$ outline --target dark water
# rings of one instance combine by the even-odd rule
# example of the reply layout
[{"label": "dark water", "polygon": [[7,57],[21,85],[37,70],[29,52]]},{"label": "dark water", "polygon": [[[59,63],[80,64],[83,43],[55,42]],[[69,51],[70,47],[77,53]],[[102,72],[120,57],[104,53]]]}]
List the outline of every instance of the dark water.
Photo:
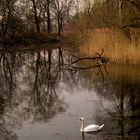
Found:
[{"label": "dark water", "polygon": [[[140,136],[140,66],[126,66],[109,64],[95,67],[95,62],[92,60],[81,61],[75,62],[79,59],[75,54],[71,54],[71,51],[65,51],[61,49],[56,49],[56,50],[29,52],[11,52],[6,53],[4,52],[0,54],[0,140],[84,140],[139,140]],[[98,133],[90,134],[85,134],[83,138],[80,132],[80,122],[79,120],[81,116],[85,117],[85,124],[105,124],[103,130]]]}]

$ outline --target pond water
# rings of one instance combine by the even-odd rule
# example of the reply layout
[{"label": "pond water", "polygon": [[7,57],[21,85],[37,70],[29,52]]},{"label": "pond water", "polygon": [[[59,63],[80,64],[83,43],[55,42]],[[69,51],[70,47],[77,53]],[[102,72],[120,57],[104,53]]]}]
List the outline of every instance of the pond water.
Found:
[{"label": "pond water", "polygon": [[[81,59],[77,55],[71,51],[59,49],[52,50],[44,50],[28,52],[4,52],[0,54],[0,130],[0,140],[119,140],[138,140],[140,136],[140,67],[138,66],[116,65],[108,63],[107,65],[95,66],[95,60],[88,60],[76,61]],[[97,124],[99,125],[104,124],[102,131],[92,134],[87,134],[81,135],[80,130],[81,125],[79,120],[81,116],[85,118],[85,125],[92,124]]]}]

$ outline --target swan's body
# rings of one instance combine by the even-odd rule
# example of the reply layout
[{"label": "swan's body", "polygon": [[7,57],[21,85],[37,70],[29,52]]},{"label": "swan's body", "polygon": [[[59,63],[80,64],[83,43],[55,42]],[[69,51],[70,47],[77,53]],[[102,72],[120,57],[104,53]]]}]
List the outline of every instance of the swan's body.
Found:
[{"label": "swan's body", "polygon": [[89,132],[98,131],[102,129],[104,125],[104,124],[100,126],[98,125],[91,124],[91,125],[86,126],[83,130],[83,132]]},{"label": "swan's body", "polygon": [[80,131],[83,132],[88,132],[86,133],[91,132],[93,132],[101,130],[103,128],[104,124],[101,125],[101,126],[93,124],[89,125],[84,128],[84,118],[83,117],[79,120],[81,120],[81,127]]}]

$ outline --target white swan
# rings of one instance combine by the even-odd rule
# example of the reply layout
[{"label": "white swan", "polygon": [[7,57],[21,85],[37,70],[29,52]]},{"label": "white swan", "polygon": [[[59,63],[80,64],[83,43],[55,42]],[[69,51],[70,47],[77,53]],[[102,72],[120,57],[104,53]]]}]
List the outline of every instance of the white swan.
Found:
[{"label": "white swan", "polygon": [[80,119],[81,123],[81,127],[80,131],[83,132],[88,132],[86,133],[91,132],[93,132],[101,130],[103,128],[104,124],[101,125],[101,126],[93,124],[89,125],[84,128],[84,120],[85,120],[82,116]]}]

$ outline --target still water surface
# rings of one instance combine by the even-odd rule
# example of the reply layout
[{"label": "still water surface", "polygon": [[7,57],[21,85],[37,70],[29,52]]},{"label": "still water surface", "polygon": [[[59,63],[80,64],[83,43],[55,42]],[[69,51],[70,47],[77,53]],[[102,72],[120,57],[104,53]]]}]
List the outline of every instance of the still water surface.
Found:
[{"label": "still water surface", "polygon": [[[79,58],[67,51],[60,49],[56,49],[54,50],[45,50],[33,52],[27,52],[1,53],[0,60],[1,63],[0,68],[0,140],[119,140],[138,140],[140,136],[140,118],[139,120],[140,112],[140,66],[126,66],[109,64],[97,67],[94,67],[94,60],[81,61],[77,63],[73,63]],[[85,124],[106,124],[101,132],[94,134],[85,134],[83,138],[80,132],[80,117],[85,117]]]}]

